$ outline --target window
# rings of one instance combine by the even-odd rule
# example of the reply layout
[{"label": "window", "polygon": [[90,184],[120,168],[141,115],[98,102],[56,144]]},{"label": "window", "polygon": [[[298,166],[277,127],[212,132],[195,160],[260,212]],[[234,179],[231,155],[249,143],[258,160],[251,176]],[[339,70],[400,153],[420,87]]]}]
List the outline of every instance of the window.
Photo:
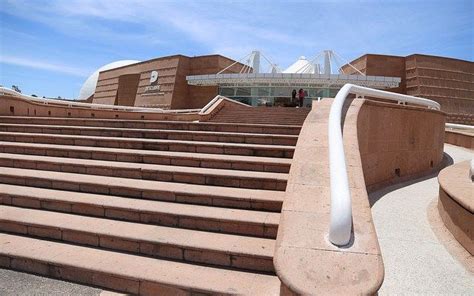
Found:
[{"label": "window", "polygon": [[233,88],[221,88],[220,91],[220,95],[224,96],[233,97],[235,94],[235,89]]},{"label": "window", "polygon": [[237,88],[236,95],[239,96],[250,96],[251,94],[250,88]]}]

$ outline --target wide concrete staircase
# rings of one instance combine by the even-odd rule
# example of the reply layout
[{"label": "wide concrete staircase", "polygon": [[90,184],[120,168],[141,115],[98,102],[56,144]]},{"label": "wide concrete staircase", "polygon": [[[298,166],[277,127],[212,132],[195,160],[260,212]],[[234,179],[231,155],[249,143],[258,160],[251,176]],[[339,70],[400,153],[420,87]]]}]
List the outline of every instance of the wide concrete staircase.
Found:
[{"label": "wide concrete staircase", "polygon": [[242,122],[257,124],[295,125],[302,125],[304,121],[311,109],[311,108],[270,107],[255,107],[237,108],[224,108],[213,117],[212,117],[211,121],[216,122],[241,123]]},{"label": "wide concrete staircase", "polygon": [[281,207],[289,169],[300,126],[242,124],[54,118],[0,117],[0,267],[18,270],[134,294],[153,295],[199,294],[204,293],[262,295],[279,293],[280,283],[275,273],[272,260]]}]

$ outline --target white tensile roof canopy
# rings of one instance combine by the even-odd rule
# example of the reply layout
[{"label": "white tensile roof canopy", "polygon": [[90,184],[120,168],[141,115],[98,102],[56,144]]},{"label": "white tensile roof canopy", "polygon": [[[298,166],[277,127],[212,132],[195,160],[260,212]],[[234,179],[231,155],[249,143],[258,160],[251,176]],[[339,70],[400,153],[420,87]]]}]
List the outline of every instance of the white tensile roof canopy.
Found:
[{"label": "white tensile roof canopy", "polygon": [[[310,60],[302,56],[287,68],[282,71],[263,54],[259,51],[253,51],[242,59],[231,64],[215,74],[207,75],[192,75],[186,77],[188,84],[202,86],[236,86],[240,87],[249,86],[261,86],[302,85],[309,87],[341,87],[347,83],[352,83],[357,85],[381,89],[397,87],[401,81],[401,77],[371,76],[367,76],[349,63],[344,61],[337,53],[331,50],[324,50],[317,55],[314,59]],[[260,72],[261,67],[260,63],[261,57],[270,65],[269,72],[264,73]],[[242,66],[239,73],[229,73],[229,69],[233,66],[240,63]],[[342,72],[342,65],[347,65],[355,71],[348,75]]]},{"label": "white tensile roof canopy", "polygon": [[284,73],[308,73],[310,74],[319,73],[319,64],[316,64],[312,63],[308,60],[307,60],[305,56],[301,56],[300,58],[287,68],[281,72]]}]

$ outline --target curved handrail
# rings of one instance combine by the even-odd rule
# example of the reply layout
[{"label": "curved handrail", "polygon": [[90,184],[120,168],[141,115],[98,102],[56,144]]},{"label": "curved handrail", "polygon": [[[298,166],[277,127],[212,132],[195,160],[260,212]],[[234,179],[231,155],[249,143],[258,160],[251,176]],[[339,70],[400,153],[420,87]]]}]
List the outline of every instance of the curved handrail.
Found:
[{"label": "curved handrail", "polygon": [[355,94],[356,97],[365,96],[396,101],[403,104],[407,103],[425,106],[433,109],[440,110],[440,105],[436,102],[431,100],[390,92],[363,87],[351,84],[345,84],[339,91],[336,96],[330,110],[328,126],[329,159],[330,173],[331,207],[329,239],[332,244],[339,246],[343,246],[348,244],[351,238],[352,226],[352,208],[348,177],[345,158],[342,134],[341,119],[342,110],[346,97],[350,94]]},{"label": "curved handrail", "polygon": [[474,126],[472,125],[457,124],[451,123],[447,123],[445,124],[446,128],[453,129],[457,129],[464,130],[462,129],[469,130],[474,130]]}]

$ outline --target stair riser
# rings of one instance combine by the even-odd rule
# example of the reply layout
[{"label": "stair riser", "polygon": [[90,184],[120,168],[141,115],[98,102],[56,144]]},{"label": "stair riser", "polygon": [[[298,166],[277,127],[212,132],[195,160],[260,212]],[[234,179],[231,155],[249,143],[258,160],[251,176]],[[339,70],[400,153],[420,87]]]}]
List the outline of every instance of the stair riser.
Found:
[{"label": "stair riser", "polygon": [[49,128],[39,127],[11,126],[0,126],[0,131],[5,132],[35,133],[42,134],[82,135],[87,136],[113,137],[136,138],[161,139],[173,140],[194,141],[214,142],[235,143],[257,144],[274,145],[282,145],[295,146],[297,139],[295,136],[250,136],[231,135],[221,134],[215,135],[197,134],[190,132],[156,131],[134,131],[112,130],[90,129],[55,127],[53,126]]},{"label": "stair riser", "polygon": [[10,135],[0,134],[0,141],[51,144],[100,147],[149,150],[187,152],[234,155],[257,156],[269,157],[292,158],[294,150],[294,148],[268,148],[246,147],[238,147],[200,144],[196,143],[170,143],[141,141],[140,139],[132,140],[121,140],[104,138],[98,139],[83,138],[79,136],[75,137],[69,137],[38,135]]},{"label": "stair riser", "polygon": [[138,295],[150,296],[155,295],[192,295],[196,292],[198,292],[202,295],[211,295],[200,291],[187,291],[174,287],[146,281],[121,277],[103,272],[93,271],[72,266],[59,265],[28,258],[22,258],[4,255],[0,255],[0,267],[8,269],[40,275],[52,278],[88,285],[96,286],[116,291]]},{"label": "stair riser", "polygon": [[169,182],[173,182],[194,184],[255,189],[273,190],[284,191],[286,188],[286,180],[279,180],[260,178],[244,178],[236,176],[209,176],[201,174],[170,172],[153,170],[144,170],[137,168],[121,168],[102,166],[98,166],[78,164],[63,164],[45,161],[9,159],[0,157],[0,166],[51,171],[74,173],[115,177],[149,180]]},{"label": "stair riser", "polygon": [[88,184],[71,181],[57,181],[45,178],[19,178],[0,173],[0,183],[35,187],[91,193],[114,195],[135,198],[140,198],[154,200],[170,201],[191,204],[209,205],[222,207],[246,209],[265,210],[277,212],[281,211],[281,202],[277,201],[273,201],[252,199],[236,199],[224,196],[214,196],[182,194],[170,191],[145,190],[141,189],[114,186],[105,184]]},{"label": "stair riser", "polygon": [[214,123],[192,123],[148,122],[105,121],[93,120],[76,121],[76,120],[61,119],[47,118],[48,119],[34,118],[22,119],[13,117],[9,118],[3,117],[0,122],[4,123],[19,124],[37,124],[80,126],[101,127],[124,128],[149,129],[183,130],[196,131],[225,132],[257,133],[268,134],[277,134],[298,135],[301,128],[300,126],[265,126],[239,125],[234,125]]},{"label": "stair riser", "polygon": [[78,158],[83,159],[102,160],[124,162],[144,163],[151,164],[172,165],[194,167],[242,170],[281,173],[288,173],[290,166],[287,164],[267,164],[260,162],[228,161],[216,159],[209,160],[198,158],[191,158],[164,156],[142,155],[135,153],[118,153],[111,151],[85,151],[78,149],[74,149],[52,148],[46,149],[38,147],[27,147],[15,146],[13,142],[12,145],[0,145],[0,153],[8,153],[34,155],[58,157]]},{"label": "stair riser", "polygon": [[90,232],[85,232],[64,228],[58,228],[45,225],[34,225],[2,220],[0,220],[0,231],[16,234],[21,234],[36,237],[50,239],[113,250],[133,253],[160,258],[164,258],[182,261],[192,263],[200,263],[233,268],[245,269],[255,271],[274,272],[273,263],[272,258],[263,258],[242,254],[231,254],[214,250],[198,249],[191,249],[183,246],[175,245],[167,245],[149,241],[135,241],[120,237],[112,236]]},{"label": "stair riser", "polygon": [[117,208],[85,203],[62,202],[26,196],[6,195],[0,195],[0,204],[26,208],[39,209],[57,212],[68,213],[132,222],[136,222],[148,224],[206,231],[269,238],[276,238],[278,225],[272,224],[260,224],[218,220],[193,217],[156,212],[147,212],[126,208]]}]

